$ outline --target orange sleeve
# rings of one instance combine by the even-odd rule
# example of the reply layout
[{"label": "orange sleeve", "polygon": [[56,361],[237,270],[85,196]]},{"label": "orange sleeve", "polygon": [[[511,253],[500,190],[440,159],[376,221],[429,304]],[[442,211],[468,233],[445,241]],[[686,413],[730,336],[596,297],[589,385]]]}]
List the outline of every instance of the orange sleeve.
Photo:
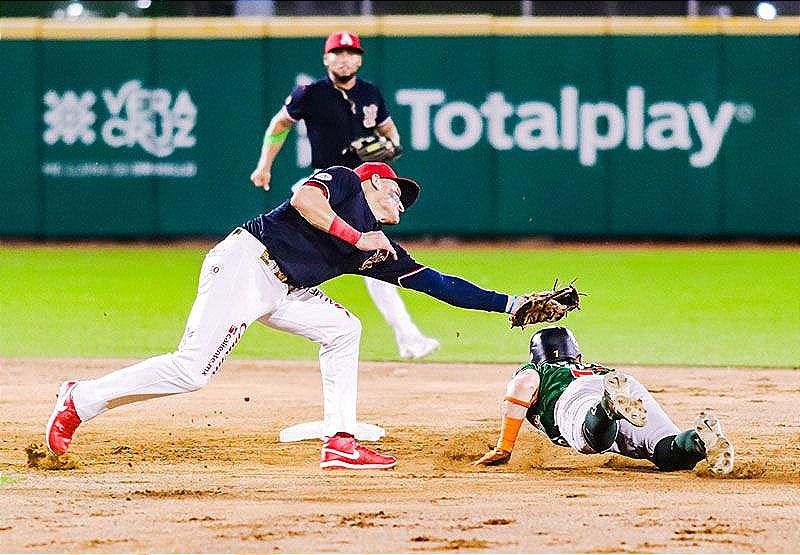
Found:
[{"label": "orange sleeve", "polygon": [[505,416],[502,423],[501,435],[498,444],[499,448],[509,452],[512,451],[520,430],[523,420],[524,419],[517,419]]}]

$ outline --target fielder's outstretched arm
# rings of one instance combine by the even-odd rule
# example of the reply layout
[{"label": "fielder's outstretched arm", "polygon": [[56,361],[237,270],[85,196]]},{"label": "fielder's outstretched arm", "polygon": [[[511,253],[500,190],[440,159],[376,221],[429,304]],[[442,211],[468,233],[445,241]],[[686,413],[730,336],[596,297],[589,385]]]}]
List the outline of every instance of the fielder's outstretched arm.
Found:
[{"label": "fielder's outstretched arm", "polygon": [[414,272],[397,278],[400,286],[421,292],[454,306],[462,308],[504,313],[510,312],[515,296],[483,289],[461,277],[443,274],[429,267],[424,267]]}]

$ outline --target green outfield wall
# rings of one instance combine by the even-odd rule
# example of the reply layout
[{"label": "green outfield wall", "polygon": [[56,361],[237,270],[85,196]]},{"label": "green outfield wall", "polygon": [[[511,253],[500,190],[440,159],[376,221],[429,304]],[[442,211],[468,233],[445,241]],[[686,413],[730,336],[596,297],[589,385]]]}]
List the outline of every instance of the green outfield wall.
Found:
[{"label": "green outfield wall", "polygon": [[322,76],[322,46],[325,34],[345,27],[361,34],[366,54],[361,76],[381,86],[406,150],[396,169],[422,182],[422,195],[397,231],[402,234],[621,237],[798,238],[800,228],[800,17],[765,22],[752,18],[610,18],[388,17],[371,18],[171,19],[64,21],[0,18],[0,235],[45,237],[217,235],[285,199],[291,184],[308,172],[308,146],[300,125],[292,132],[274,167],[272,191],[258,190],[249,183],[266,125],[294,85]]}]

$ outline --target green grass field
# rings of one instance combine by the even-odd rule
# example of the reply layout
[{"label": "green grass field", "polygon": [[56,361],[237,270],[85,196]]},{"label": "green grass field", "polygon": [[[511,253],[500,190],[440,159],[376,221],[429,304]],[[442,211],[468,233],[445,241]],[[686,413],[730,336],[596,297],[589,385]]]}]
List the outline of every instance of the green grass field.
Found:
[{"label": "green grass field", "polygon": [[[800,249],[780,246],[736,247],[609,247],[497,248],[469,245],[451,248],[410,248],[416,259],[444,272],[462,276],[486,288],[515,293],[550,287],[557,276],[563,282],[577,276],[579,289],[588,292],[581,311],[573,313],[563,322],[575,331],[587,359],[616,364],[800,367]],[[0,356],[55,357],[122,357],[141,358],[176,349],[193,299],[205,247],[143,246],[24,246],[0,245]],[[442,350],[425,360],[514,363],[525,361],[532,328],[509,330],[505,315],[458,309],[413,291],[403,291],[403,296],[421,330],[442,340]],[[363,320],[362,360],[389,360],[398,358],[393,335],[371,302],[361,278],[346,275],[324,285],[325,291]],[[254,325],[234,352],[234,357],[281,359],[316,358],[316,346],[307,340]]]}]

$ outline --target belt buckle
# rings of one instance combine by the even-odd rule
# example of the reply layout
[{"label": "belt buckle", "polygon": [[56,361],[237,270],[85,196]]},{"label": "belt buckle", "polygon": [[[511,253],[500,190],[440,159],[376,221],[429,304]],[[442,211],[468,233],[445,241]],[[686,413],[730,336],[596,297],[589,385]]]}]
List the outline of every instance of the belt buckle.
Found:
[{"label": "belt buckle", "polygon": [[271,259],[269,253],[267,249],[265,249],[260,258],[280,281],[283,283],[287,283],[288,279],[284,272],[280,269],[275,260]]}]

